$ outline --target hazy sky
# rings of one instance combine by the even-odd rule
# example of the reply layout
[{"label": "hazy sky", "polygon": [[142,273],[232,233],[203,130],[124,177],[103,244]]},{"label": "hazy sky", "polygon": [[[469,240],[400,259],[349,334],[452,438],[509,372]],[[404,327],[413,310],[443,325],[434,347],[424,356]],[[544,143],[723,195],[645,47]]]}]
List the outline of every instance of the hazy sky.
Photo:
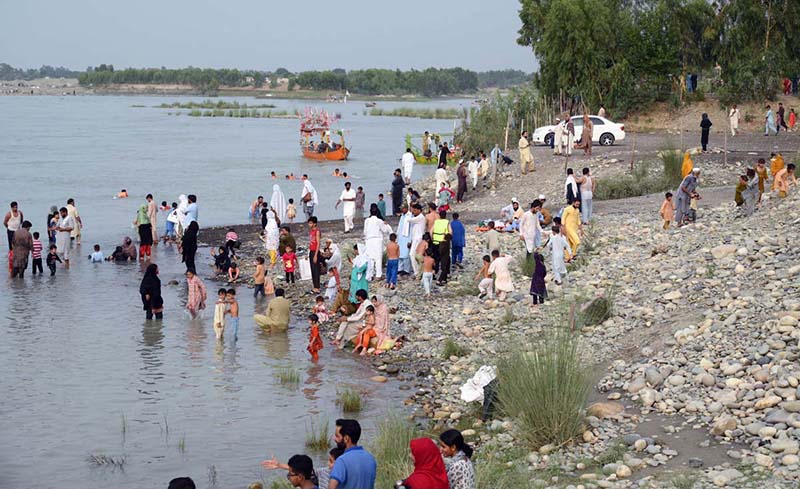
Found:
[{"label": "hazy sky", "polygon": [[534,71],[536,64],[530,49],[518,46],[515,41],[520,24],[518,0],[430,0],[424,1],[346,0],[322,2],[318,0],[141,0],[124,2],[117,0],[0,0],[0,61],[17,67],[30,68],[46,64],[81,69],[102,63],[111,63],[116,67],[183,67],[188,66],[269,69],[285,67],[292,71],[315,69],[383,67],[388,68],[463,67],[476,70],[512,68]]}]

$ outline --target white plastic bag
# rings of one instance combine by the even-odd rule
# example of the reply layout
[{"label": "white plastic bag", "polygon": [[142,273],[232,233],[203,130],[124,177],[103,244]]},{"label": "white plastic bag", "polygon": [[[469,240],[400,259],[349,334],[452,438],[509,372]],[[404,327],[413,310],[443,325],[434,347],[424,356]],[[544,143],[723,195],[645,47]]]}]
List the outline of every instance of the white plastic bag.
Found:
[{"label": "white plastic bag", "polygon": [[471,379],[468,380],[464,385],[460,387],[461,395],[461,399],[466,402],[483,401],[483,387],[496,378],[496,367],[493,366],[483,365],[478,370]]},{"label": "white plastic bag", "polygon": [[311,280],[312,277],[311,272],[311,268],[310,263],[308,258],[298,258],[298,264],[300,275],[299,280],[303,281],[306,280]]}]

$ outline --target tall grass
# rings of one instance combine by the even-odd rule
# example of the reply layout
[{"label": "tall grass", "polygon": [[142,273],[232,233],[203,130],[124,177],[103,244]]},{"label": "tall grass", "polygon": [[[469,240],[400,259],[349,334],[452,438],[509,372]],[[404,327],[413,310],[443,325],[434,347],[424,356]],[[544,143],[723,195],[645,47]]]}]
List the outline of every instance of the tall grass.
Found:
[{"label": "tall grass", "polygon": [[[262,108],[269,109],[277,107],[272,104],[257,104],[249,105],[246,103],[241,104],[236,101],[231,102],[219,100],[220,101],[213,101],[208,99],[201,102],[183,102],[163,103],[154,107],[159,108],[188,109],[255,109]],[[145,107],[142,105],[135,105],[132,107]]]},{"label": "tall grass", "polygon": [[442,358],[446,360],[453,356],[459,357],[463,357],[469,354],[470,350],[466,347],[456,342],[451,338],[447,338],[444,343],[442,351]]},{"label": "tall grass", "polygon": [[297,387],[300,381],[300,374],[298,370],[292,367],[282,367],[275,370],[274,377],[278,380],[280,384],[290,387]]},{"label": "tall grass", "polygon": [[337,397],[336,404],[340,406],[345,413],[355,413],[360,412],[363,406],[363,401],[360,393],[349,387],[347,387],[337,392]]},{"label": "tall grass", "polygon": [[583,412],[590,385],[590,369],[582,365],[577,337],[566,326],[546,327],[533,343],[516,347],[498,361],[498,396],[499,406],[504,415],[516,419],[522,441],[531,448],[538,448],[546,444],[562,445],[581,433],[583,426]]},{"label": "tall grass", "polygon": [[373,108],[367,113],[371,116],[383,116],[406,117],[411,117],[425,119],[458,119],[465,116],[465,110],[453,108],[422,109],[406,107],[398,107],[400,108],[389,109]]},{"label": "tall grass", "polygon": [[280,111],[248,109],[244,108],[238,109],[224,109],[202,110],[195,108],[186,114],[192,117],[220,117],[243,118],[296,118],[297,115],[284,110]]},{"label": "tall grass", "polygon": [[319,420],[316,422],[312,419],[306,427],[306,431],[305,446],[310,449],[318,451],[326,451],[330,446],[330,439],[328,434],[329,426],[329,420],[325,419]]},{"label": "tall grass", "polygon": [[530,483],[530,478],[525,472],[525,467],[517,464],[509,464],[513,458],[521,458],[525,454],[517,453],[510,453],[498,451],[482,451],[478,456],[474,456],[475,480],[475,487],[480,488],[520,488],[533,487]]},{"label": "tall grass", "polygon": [[124,466],[126,462],[126,458],[124,455],[120,456],[111,456],[102,453],[98,454],[89,454],[86,460],[89,465],[95,468],[108,467],[117,470],[124,470]]},{"label": "tall grass", "polygon": [[646,161],[634,166],[633,171],[627,174],[596,179],[596,188],[594,195],[597,200],[612,200],[645,195],[662,192],[676,188],[681,181],[681,175],[682,155],[670,147],[662,150],[659,154],[661,165],[661,169],[655,169],[652,162]]},{"label": "tall grass", "polygon": [[377,425],[376,435],[370,446],[370,450],[376,459],[379,468],[375,485],[376,488],[391,488],[396,481],[404,479],[413,472],[413,460],[410,454],[410,441],[415,438],[422,437],[422,433],[396,413],[389,413]]}]

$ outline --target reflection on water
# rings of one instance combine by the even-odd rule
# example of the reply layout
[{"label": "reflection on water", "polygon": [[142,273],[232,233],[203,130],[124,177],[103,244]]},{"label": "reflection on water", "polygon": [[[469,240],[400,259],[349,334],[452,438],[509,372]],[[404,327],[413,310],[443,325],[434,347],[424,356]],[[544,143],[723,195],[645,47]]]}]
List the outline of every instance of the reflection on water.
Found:
[{"label": "reflection on water", "polygon": [[264,331],[261,327],[254,326],[258,336],[257,343],[263,348],[266,353],[267,357],[276,360],[286,359],[290,349],[289,336],[289,332],[276,332],[272,333]]}]

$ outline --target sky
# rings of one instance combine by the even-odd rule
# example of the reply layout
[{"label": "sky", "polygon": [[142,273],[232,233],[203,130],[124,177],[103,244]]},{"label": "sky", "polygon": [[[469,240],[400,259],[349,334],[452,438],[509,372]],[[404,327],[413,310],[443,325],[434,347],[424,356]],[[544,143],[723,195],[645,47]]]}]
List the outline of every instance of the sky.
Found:
[{"label": "sky", "polygon": [[519,0],[407,0],[403,1],[369,0],[345,0],[324,2],[317,0],[136,0],[0,0],[0,61],[20,68],[37,68],[44,64],[80,70],[103,63],[110,63],[116,67],[203,67],[269,70],[284,67],[292,71],[341,68],[358,69],[372,67],[398,69],[459,66],[477,71],[511,68],[532,72],[537,68],[531,49],[515,44],[519,27]]}]

